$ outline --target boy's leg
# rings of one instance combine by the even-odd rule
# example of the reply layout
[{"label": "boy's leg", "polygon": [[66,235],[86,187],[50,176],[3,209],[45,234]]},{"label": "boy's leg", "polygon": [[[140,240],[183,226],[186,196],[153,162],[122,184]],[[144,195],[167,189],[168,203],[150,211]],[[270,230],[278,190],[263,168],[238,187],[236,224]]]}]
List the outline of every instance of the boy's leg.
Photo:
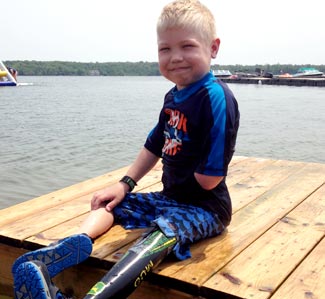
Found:
[{"label": "boy's leg", "polygon": [[210,212],[199,207],[178,202],[172,199],[166,197],[159,192],[151,193],[129,193],[125,198],[121,204],[114,209],[115,221],[127,229],[146,227],[156,224],[167,236],[177,236],[178,242],[172,250],[176,257],[181,260],[191,257],[189,248],[190,244],[209,237],[220,235],[226,229],[217,214]]},{"label": "boy's leg", "polygon": [[128,229],[137,228],[149,228],[148,230],[138,242],[130,248],[120,261],[116,263],[113,267],[88,293],[85,299],[116,299],[125,298],[135,290],[146,277],[173,249],[177,243],[177,236],[171,227],[167,224],[163,231],[153,221],[161,211],[156,208],[160,206],[161,193],[157,192],[153,193],[128,193],[124,200],[114,210],[115,221]]},{"label": "boy's leg", "polygon": [[[121,260],[89,291],[85,298],[102,299],[120,299],[125,298],[135,290],[152,270],[163,260],[165,256],[169,254],[177,241],[176,237],[167,237],[157,228],[153,228],[148,231],[135,245],[131,247]],[[14,283],[15,299],[64,299],[65,297],[53,283],[47,270],[45,265],[38,261],[27,261],[19,265],[16,270],[14,277]]]},{"label": "boy's leg", "polygon": [[190,249],[190,245],[200,240],[219,235],[223,233],[225,229],[225,227],[219,218],[217,214],[207,211],[199,207],[177,203],[177,205],[164,210],[160,217],[154,221],[166,234],[170,226],[174,229],[171,230],[175,231],[178,237],[178,241],[173,250],[174,255],[180,260],[184,260],[191,257]]},{"label": "boy's leg", "polygon": [[145,236],[129,249],[119,262],[117,262],[109,272],[98,282],[94,286],[88,293],[85,299],[94,299],[127,298],[141,283],[146,277],[171,251],[177,241],[176,237],[168,237],[158,228],[150,230]]},{"label": "boy's leg", "polygon": [[77,233],[82,233],[87,234],[90,238],[94,239],[109,230],[113,224],[114,220],[114,216],[113,216],[112,212],[108,212],[104,207],[95,210],[91,210],[88,216],[83,222],[79,228]]},{"label": "boy's leg", "polygon": [[83,223],[76,234],[58,241],[58,242],[37,250],[29,252],[18,258],[13,265],[12,270],[13,275],[19,265],[24,262],[34,260],[38,260],[42,262],[47,266],[50,276],[53,277],[65,269],[81,262],[88,258],[92,251],[92,239],[93,239],[105,232],[113,225],[113,215],[105,210],[105,208],[101,208],[96,210],[92,210],[89,215]]},{"label": "boy's leg", "polygon": [[83,234],[76,234],[58,241],[58,242],[43,248],[34,251],[28,252],[20,257],[15,261],[13,265],[12,270],[14,276],[19,265],[25,262],[29,261],[36,260],[40,261],[46,265],[48,269],[50,277],[54,277],[55,276],[62,271],[67,268],[77,264],[87,259],[90,255],[92,251],[92,241],[87,235]]}]

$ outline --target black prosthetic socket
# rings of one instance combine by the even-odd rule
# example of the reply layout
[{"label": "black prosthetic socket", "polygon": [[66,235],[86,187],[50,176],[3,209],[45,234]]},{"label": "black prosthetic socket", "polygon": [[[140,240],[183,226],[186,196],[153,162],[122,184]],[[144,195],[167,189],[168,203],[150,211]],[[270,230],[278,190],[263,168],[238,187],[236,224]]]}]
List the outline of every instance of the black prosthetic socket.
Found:
[{"label": "black prosthetic socket", "polygon": [[143,237],[134,245],[130,248],[120,261],[116,263],[110,271],[98,282],[97,282],[84,298],[85,299],[120,299],[125,298],[131,294],[140,284],[144,280],[148,273],[152,271],[171,251],[177,241],[176,237],[166,237],[162,231],[157,228]]}]

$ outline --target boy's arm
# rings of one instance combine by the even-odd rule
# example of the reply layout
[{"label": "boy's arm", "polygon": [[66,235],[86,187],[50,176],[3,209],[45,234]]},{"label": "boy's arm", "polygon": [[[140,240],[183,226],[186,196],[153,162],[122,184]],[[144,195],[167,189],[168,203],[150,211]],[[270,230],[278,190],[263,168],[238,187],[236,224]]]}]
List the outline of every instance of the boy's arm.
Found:
[{"label": "boy's arm", "polygon": [[136,159],[127,172],[126,175],[130,177],[136,182],[137,182],[147,173],[154,167],[159,159],[159,158],[144,147],[143,147]]},{"label": "boy's arm", "polygon": [[[91,209],[95,210],[99,208],[106,207],[106,211],[111,211],[122,201],[126,194],[129,190],[129,185],[123,182],[119,182],[115,184],[106,188],[95,193],[91,201]],[[159,159],[159,158],[145,148],[143,148],[136,159],[127,172],[126,175],[133,179],[137,183],[146,173],[152,169]]]},{"label": "boy's arm", "polygon": [[224,176],[209,176],[201,174],[195,172],[194,175],[195,178],[201,187],[206,190],[210,190],[214,188],[223,180]]}]

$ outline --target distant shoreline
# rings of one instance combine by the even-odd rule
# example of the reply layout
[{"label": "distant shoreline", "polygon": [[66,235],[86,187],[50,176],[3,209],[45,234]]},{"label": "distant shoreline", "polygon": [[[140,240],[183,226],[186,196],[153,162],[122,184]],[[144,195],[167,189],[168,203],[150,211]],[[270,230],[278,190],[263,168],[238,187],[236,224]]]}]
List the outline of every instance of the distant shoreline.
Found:
[{"label": "distant shoreline", "polygon": [[[18,72],[20,76],[160,76],[158,62],[118,62],[88,63],[80,62],[58,61],[43,61],[13,60],[11,61],[4,61],[5,65],[15,68]],[[233,73],[240,71],[240,72],[253,73],[257,68],[274,74],[285,73],[295,73],[300,67],[312,67],[316,68],[320,71],[325,72],[325,65],[305,65],[283,64],[268,64],[262,65],[258,64],[254,65],[221,65],[215,64],[211,66],[212,70],[228,70]]]}]

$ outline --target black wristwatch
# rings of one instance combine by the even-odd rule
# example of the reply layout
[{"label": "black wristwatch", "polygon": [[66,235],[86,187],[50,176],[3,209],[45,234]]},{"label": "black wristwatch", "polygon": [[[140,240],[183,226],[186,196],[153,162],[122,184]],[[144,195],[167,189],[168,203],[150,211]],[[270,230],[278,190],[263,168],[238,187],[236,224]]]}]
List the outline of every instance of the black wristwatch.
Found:
[{"label": "black wristwatch", "polygon": [[132,178],[128,176],[125,176],[119,181],[122,182],[126,183],[129,187],[129,192],[131,192],[137,184]]}]

